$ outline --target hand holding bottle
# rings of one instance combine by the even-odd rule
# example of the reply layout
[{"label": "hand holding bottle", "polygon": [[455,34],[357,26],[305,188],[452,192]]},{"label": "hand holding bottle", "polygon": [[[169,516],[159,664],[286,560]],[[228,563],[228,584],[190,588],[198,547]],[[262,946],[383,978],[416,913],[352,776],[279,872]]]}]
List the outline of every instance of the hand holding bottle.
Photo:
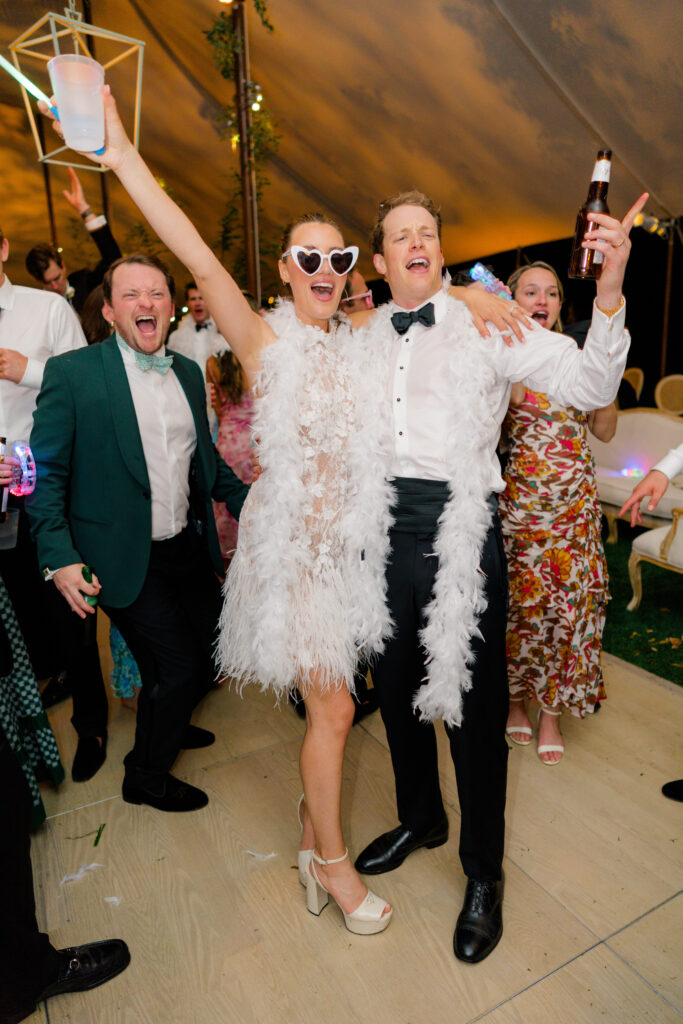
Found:
[{"label": "hand holding bottle", "polygon": [[597,226],[586,233],[582,248],[600,252],[603,256],[602,271],[597,283],[596,301],[599,307],[605,311],[617,308],[621,303],[623,280],[631,248],[630,233],[635,218],[645,205],[650,195],[646,192],[640,196],[621,221],[606,214],[593,213],[592,218]]}]

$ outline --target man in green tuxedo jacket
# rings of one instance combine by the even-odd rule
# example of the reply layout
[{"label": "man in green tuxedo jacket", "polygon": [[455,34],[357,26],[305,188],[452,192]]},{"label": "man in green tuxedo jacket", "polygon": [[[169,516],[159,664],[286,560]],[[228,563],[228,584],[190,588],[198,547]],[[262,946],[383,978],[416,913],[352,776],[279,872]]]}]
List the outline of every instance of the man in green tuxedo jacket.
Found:
[{"label": "man in green tuxedo jacket", "polygon": [[120,630],[138,663],[142,679],[134,747],[125,758],[124,799],[170,811],[191,810],[207,804],[207,794],[174,778],[169,771],[180,749],[214,742],[212,734],[189,725],[191,711],[213,679],[212,650],[220,608],[221,558],[211,501],[222,501],[237,519],[248,490],[219,456],[211,440],[206,414],[205,386],[196,364],[179,354],[166,353],[165,342],[173,309],[173,281],[161,261],[138,254],[115,262],[105,276],[103,313],[116,330],[106,342],[47,360],[30,439],[38,471],[37,488],[27,505],[42,570],[81,618],[91,613],[95,597]]}]

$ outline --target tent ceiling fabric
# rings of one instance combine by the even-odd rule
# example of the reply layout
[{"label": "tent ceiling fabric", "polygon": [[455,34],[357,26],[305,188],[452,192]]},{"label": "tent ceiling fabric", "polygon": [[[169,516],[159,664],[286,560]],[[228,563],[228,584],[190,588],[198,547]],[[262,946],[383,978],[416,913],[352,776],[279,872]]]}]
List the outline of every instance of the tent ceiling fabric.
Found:
[{"label": "tent ceiling fabric", "polygon": [[[342,4],[304,0],[270,0],[267,10],[276,32],[266,33],[248,2],[253,79],[259,82],[283,140],[269,167],[263,228],[272,233],[294,213],[321,207],[338,219],[347,240],[362,247],[361,269],[372,275],[366,239],[380,197],[416,186],[442,203],[445,259],[451,262],[571,235],[577,208],[584,198],[596,149],[604,142],[615,151],[609,206],[621,216],[644,187],[653,192],[647,209],[663,217],[683,212],[683,134],[680,130],[683,7],[668,0],[617,0],[609,6],[581,0],[376,0],[347,0]],[[164,178],[207,239],[214,241],[235,157],[212,123],[221,104],[232,99],[233,85],[220,77],[204,34],[222,7],[214,0],[91,0],[92,20],[97,25],[145,40],[141,150],[157,174]],[[1,223],[16,253],[8,268],[16,280],[26,280],[19,256],[48,233],[42,178],[17,86],[4,73],[0,76],[4,193]],[[6,54],[8,44],[49,9],[61,12],[63,3],[0,3],[0,45]],[[119,186],[109,175],[113,223],[120,238],[138,217]],[[64,168],[51,168],[62,245],[68,246],[68,210],[58,195],[67,182]],[[125,114],[130,108],[134,87],[122,65],[109,78]],[[99,184],[95,175],[86,177],[88,197],[97,205]]]}]

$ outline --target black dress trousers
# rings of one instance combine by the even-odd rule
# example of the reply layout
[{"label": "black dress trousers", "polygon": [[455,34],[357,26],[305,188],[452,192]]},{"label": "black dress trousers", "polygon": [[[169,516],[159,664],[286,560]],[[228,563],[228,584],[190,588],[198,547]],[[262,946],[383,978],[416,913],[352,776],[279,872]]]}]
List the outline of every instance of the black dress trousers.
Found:
[{"label": "black dress trousers", "polygon": [[0,727],[0,805],[2,809],[3,827],[0,843],[0,1003],[0,1024],[22,1019],[33,1010],[36,997],[56,975],[62,961],[45,933],[40,932],[36,921],[34,891],[30,852],[31,795],[26,778]]},{"label": "black dress trousers", "polygon": [[[499,520],[496,512],[484,543],[480,565],[486,579],[487,608],[478,622],[483,639],[474,638],[472,647],[476,660],[472,670],[472,687],[463,697],[463,725],[447,729],[456,776],[461,811],[460,856],[466,876],[482,880],[500,880],[502,867],[508,750],[505,735],[509,697],[505,649],[507,606],[507,572]],[[397,630],[373,669],[373,678],[389,743],[396,784],[398,818],[402,825],[420,834],[434,826],[445,813],[439,783],[435,727],[421,721],[411,707],[414,696],[426,677],[425,653],[418,636],[425,623],[425,610],[432,598],[434,581],[438,566],[434,551],[435,533],[392,531],[387,575],[389,608]]]},{"label": "black dress trousers", "polygon": [[129,784],[158,793],[163,793],[166,777],[177,756],[194,707],[211,687],[215,676],[213,653],[221,607],[221,588],[206,549],[191,525],[167,541],[152,542],[149,566],[141,592],[132,604],[123,608],[103,607],[122,634],[139,667],[142,685],[139,695],[134,747],[125,757],[125,774]]}]

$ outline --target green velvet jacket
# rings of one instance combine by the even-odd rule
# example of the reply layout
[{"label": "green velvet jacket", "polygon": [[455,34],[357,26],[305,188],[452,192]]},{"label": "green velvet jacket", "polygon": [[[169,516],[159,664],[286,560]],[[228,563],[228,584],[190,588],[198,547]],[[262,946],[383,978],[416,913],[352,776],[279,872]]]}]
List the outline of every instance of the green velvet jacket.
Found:
[{"label": "green velvet jacket", "polygon": [[[104,342],[60,355],[47,360],[30,442],[38,470],[35,492],[25,500],[33,536],[37,545],[40,568],[53,570],[82,561],[91,567],[101,583],[100,603],[123,608],[136,600],[145,578],[151,550],[151,503],[150,486],[136,414],[122,358],[114,334]],[[206,414],[205,384],[195,362],[176,352],[172,367],[188,400],[194,419],[198,441],[190,469],[190,520],[206,545],[216,571],[222,574],[222,563],[211,500],[222,501],[237,519],[249,489],[224,462],[212,442]]]}]

